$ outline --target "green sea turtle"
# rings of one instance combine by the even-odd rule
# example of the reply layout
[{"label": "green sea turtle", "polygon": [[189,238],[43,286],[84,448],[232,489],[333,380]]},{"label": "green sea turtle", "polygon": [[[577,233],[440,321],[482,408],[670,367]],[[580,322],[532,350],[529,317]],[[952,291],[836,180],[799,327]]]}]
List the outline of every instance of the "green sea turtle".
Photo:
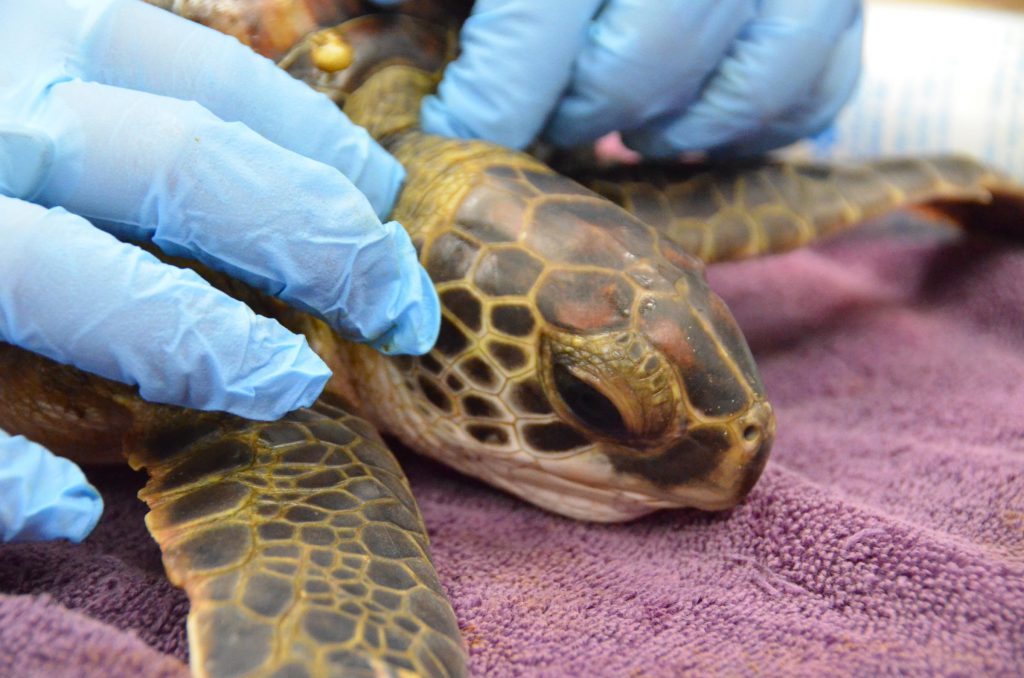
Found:
[{"label": "green sea turtle", "polygon": [[[405,15],[361,15],[355,2],[331,5],[332,28],[314,30],[280,57],[292,73],[328,94],[408,167],[408,178],[392,216],[408,228],[443,303],[443,326],[435,349],[421,358],[391,358],[337,339],[322,322],[204,269],[211,281],[306,336],[336,374],[317,404],[270,423],[145,403],[129,388],[0,344],[0,426],[83,462],[126,459],[152,476],[140,496],[151,506],[146,524],[163,551],[168,576],[186,589],[191,605],[188,624],[192,669],[199,676],[315,676],[464,675],[466,665],[456,620],[430,562],[425,528],[401,470],[377,433],[383,431],[415,449],[552,511],[584,520],[624,521],[663,507],[727,508],[748,494],[766,463],[776,425],[754,362],[730,311],[705,283],[703,263],[788,249],[898,206],[928,201],[949,215],[1014,189],[994,173],[964,158],[894,161],[847,169],[765,164],[698,174],[683,168],[638,168],[630,178],[599,172],[587,179],[598,193],[554,172],[534,157],[480,142],[433,138],[416,127],[420,98],[432,90],[451,52],[451,30]],[[216,25],[231,4],[177,2],[174,8],[186,14],[202,11]],[[262,5],[253,4],[242,38],[262,29]],[[294,6],[311,16],[305,3],[273,3],[275,9]]]}]

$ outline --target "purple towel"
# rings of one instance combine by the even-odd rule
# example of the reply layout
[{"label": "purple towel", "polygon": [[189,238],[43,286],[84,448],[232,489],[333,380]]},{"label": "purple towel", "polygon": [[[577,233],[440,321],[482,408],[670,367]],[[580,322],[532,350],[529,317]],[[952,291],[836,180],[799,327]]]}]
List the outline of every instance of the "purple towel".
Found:
[{"label": "purple towel", "polygon": [[[477,676],[673,676],[683,674],[872,674],[1017,675],[1024,673],[1024,248],[983,242],[943,242],[911,233],[893,237],[876,233],[760,261],[716,267],[710,276],[747,333],[778,413],[778,440],[764,477],[745,504],[728,513],[666,512],[621,526],[574,523],[548,514],[431,463],[406,456],[404,461],[431,531],[437,567],[453,600]],[[184,675],[186,599],[164,579],[157,551],[143,527],[144,507],[133,497],[144,478],[124,469],[93,469],[89,473],[107,497],[109,512],[86,544],[8,545],[0,550],[0,659],[0,675],[58,675],[59,666],[72,676]]]}]

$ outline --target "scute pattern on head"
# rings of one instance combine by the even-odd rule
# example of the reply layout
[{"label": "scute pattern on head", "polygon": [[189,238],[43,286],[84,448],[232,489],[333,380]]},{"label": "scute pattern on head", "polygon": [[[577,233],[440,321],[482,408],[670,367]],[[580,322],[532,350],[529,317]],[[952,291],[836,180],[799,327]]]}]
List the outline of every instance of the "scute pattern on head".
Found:
[{"label": "scute pattern on head", "polygon": [[[613,203],[554,173],[530,157],[476,142],[446,140],[412,130],[388,135],[385,145],[400,159],[415,158],[393,218],[412,226],[412,236],[441,297],[443,318],[439,340],[430,354],[414,361],[387,360],[364,353],[347,363],[373,364],[374,368],[359,368],[352,381],[371,419],[416,448],[553,510],[583,518],[619,519],[665,506],[691,503],[686,488],[670,487],[657,475],[674,464],[671,475],[692,486],[715,485],[713,502],[699,496],[692,504],[715,506],[735,502],[739,473],[712,479],[720,464],[741,468],[752,453],[728,427],[763,400],[756,369],[731,317],[705,285],[702,264]],[[681,441],[702,450],[689,431],[703,427],[730,443],[721,453],[690,461],[692,473],[681,473]],[[544,476],[543,483],[564,483],[561,499],[547,499],[524,475]],[[571,505],[563,496],[581,489],[588,498]],[[386,403],[368,394],[395,393]],[[713,368],[707,381],[700,381],[705,363]]]},{"label": "scute pattern on head", "polygon": [[[345,391],[374,423],[424,453],[554,511],[579,518],[622,520],[666,506],[694,505],[717,509],[737,502],[751,456],[770,443],[773,424],[753,362],[735,324],[704,283],[702,264],[620,207],[555,172],[530,156],[482,142],[433,137],[417,129],[421,98],[435,89],[445,61],[443,42],[428,27],[405,18],[364,18],[328,30],[354,48],[353,66],[326,75],[308,61],[309,45],[297,47],[287,60],[291,72],[343,103],[344,111],[405,165],[408,175],[391,217],[405,225],[442,299],[440,338],[430,355],[417,360],[387,359],[357,345],[338,347]],[[655,463],[701,428],[720,432],[730,445],[706,473],[692,473],[685,485],[666,489]],[[645,465],[618,464],[621,457],[650,459]],[[745,439],[736,427],[755,428],[758,434]],[[716,368],[701,382],[704,359]],[[674,328],[661,322],[676,316]]]}]

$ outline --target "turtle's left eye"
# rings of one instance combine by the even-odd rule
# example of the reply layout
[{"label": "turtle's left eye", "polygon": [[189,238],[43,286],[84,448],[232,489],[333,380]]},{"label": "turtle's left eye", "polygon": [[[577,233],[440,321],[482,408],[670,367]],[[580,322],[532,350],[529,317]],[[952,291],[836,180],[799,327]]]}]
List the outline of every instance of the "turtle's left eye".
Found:
[{"label": "turtle's left eye", "polygon": [[598,390],[577,377],[564,365],[556,364],[553,369],[554,383],[559,395],[566,406],[580,421],[596,431],[605,435],[619,437],[627,437],[629,433],[622,415],[612,401]]}]

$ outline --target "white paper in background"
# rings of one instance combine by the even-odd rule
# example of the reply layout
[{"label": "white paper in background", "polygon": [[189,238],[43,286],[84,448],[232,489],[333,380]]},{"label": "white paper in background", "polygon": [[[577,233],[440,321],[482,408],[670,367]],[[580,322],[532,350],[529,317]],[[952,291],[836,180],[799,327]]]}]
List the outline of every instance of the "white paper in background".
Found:
[{"label": "white paper in background", "polygon": [[1024,13],[922,3],[867,2],[863,73],[858,93],[830,130],[793,150],[819,158],[864,158],[884,155],[944,152],[963,152],[978,157],[1024,181]]}]

